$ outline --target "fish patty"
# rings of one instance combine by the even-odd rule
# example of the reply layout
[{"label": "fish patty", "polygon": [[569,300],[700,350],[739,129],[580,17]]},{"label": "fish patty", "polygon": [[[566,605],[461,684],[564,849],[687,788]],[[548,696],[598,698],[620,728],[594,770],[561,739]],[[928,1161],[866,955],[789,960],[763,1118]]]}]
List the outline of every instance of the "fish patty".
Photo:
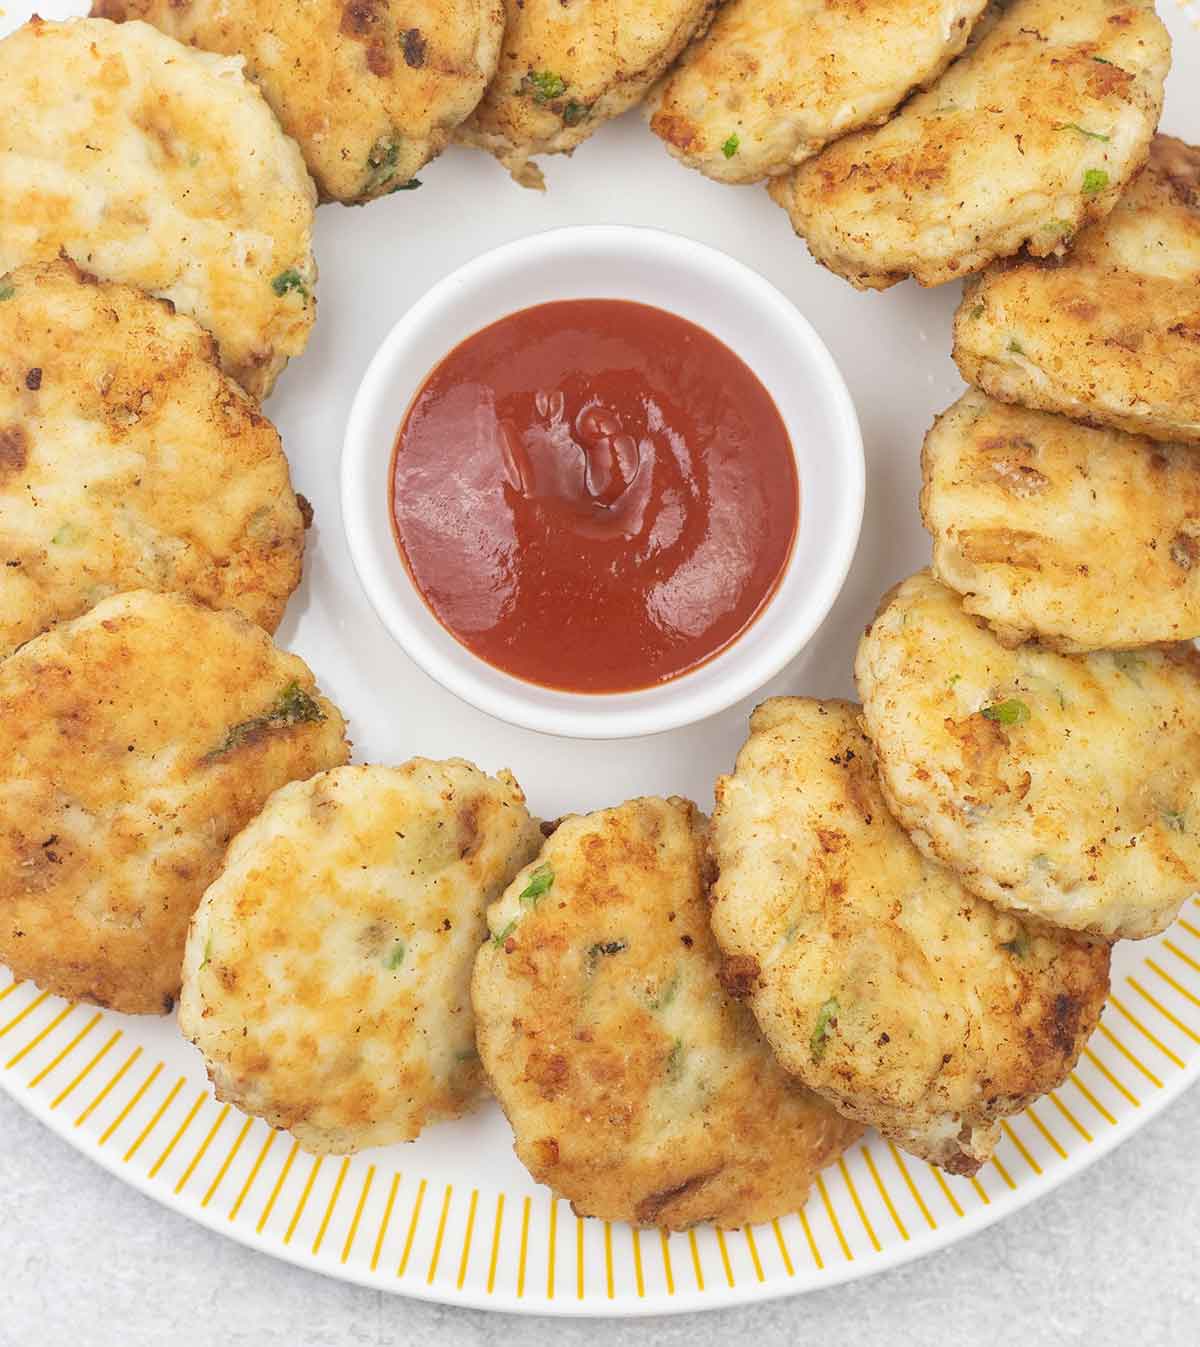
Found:
[{"label": "fish patty", "polygon": [[138,290],[85,276],[68,259],[16,269],[0,281],[0,409],[0,657],[59,620],[74,618],[111,593],[141,588],[184,591],[213,607],[233,609],[273,632],[300,577],[305,528],[277,433],[241,388],[219,370],[215,342],[195,322]]},{"label": "fish patty", "polygon": [[924,442],[921,512],[933,540],[933,574],[962,595],[965,611],[984,617],[1003,645],[1016,645],[1033,637],[1062,652],[1133,648],[1200,637],[1200,460],[1194,448],[1086,426],[1059,416],[1002,403],[972,389],[936,421]]},{"label": "fish patty", "polygon": [[522,186],[540,189],[544,186],[541,170],[529,161],[533,155],[569,153],[604,123],[637,104],[688,43],[710,20],[718,0],[654,0],[648,4],[625,0],[506,0],[507,23],[497,72],[478,107],[456,132],[458,141],[492,153]]},{"label": "fish patty", "polygon": [[1170,136],[1155,136],[1148,162],[1106,219],[1087,227],[1078,236],[1066,258],[1050,264],[1029,260],[994,266],[967,286],[955,320],[954,357],[964,378],[999,399],[1162,440],[1200,443],[1200,150]]},{"label": "fish patty", "polygon": [[650,126],[676,158],[719,182],[749,183],[782,173],[816,154],[827,143],[854,130],[883,122],[914,89],[932,83],[962,50],[989,0],[739,0],[730,0],[719,9],[706,35],[692,43],[647,102]]},{"label": "fish patty", "polygon": [[1170,39],[1150,0],[1014,0],[931,89],[915,96],[884,127],[847,136],[769,187],[816,259],[860,288],[885,288],[911,275],[922,285],[936,285],[966,275],[1025,248],[1036,257],[1060,254],[1084,225],[1106,216],[1146,158],[1162,107],[1163,85],[1170,61]]},{"label": "fish patty", "polygon": [[209,886],[192,921],[183,968],[180,1028],[203,1054],[218,1098],[289,1131],[311,1151],[341,1153],[413,1139],[430,1123],[463,1115],[479,1100],[483,1087],[469,997],[475,954],[487,933],[486,908],[539,848],[543,837],[511,775],[488,776],[464,760],[415,759],[400,767],[344,766],[282,787],[230,845],[222,871]]},{"label": "fish patty", "polygon": [[1190,644],[1083,655],[1062,655],[1032,643],[1006,650],[983,621],[965,612],[956,593],[921,571],[888,594],[859,647],[855,670],[867,730],[878,756],[883,795],[922,853],[952,867],[969,890],[1000,905],[1108,939],[1143,938],[1165,929],[1200,882],[1200,654]]},{"label": "fish patty", "polygon": [[177,995],[188,923],[206,888],[220,868],[226,846],[276,788],[347,760],[343,717],[319,692],[304,661],[277,649],[263,630],[234,613],[213,611],[181,595],[135,590],[106,599],[86,614],[36,637],[0,663],[0,929],[0,961],[57,996],[91,1001],[126,1013],[164,1013]]},{"label": "fish patty", "polygon": [[713,929],[726,958],[726,974],[743,980],[757,1018],[782,1065],[842,1111],[926,1160],[958,1174],[973,1174],[990,1156],[999,1136],[998,1122],[1064,1081],[1097,1021],[1108,989],[1109,946],[1013,915],[967,893],[948,869],[921,856],[889,813],[879,790],[873,753],[851,703],[790,697],[768,700],[755,711],[733,775],[718,780],[710,846],[718,873],[713,888]]},{"label": "fish patty", "polygon": [[570,1200],[577,1214],[679,1230],[705,1220],[729,1227],[768,1220],[801,1206],[814,1175],[855,1139],[860,1130],[794,1081],[776,1064],[750,1013],[720,981],[720,956],[710,930],[704,879],[704,819],[689,801],[644,799],[560,823],[534,864],[523,869],[487,916],[492,935],[477,957],[472,991],[482,1063],[514,1131],[516,1153],[536,1179]]},{"label": "fish patty", "polygon": [[242,74],[242,60],[188,49],[143,23],[115,24],[97,18],[48,23],[35,18],[0,42],[0,272],[65,254],[89,273],[164,297],[216,337],[223,369],[254,397],[265,397],[289,358],[303,351],[315,314],[315,268],[310,245],[316,193],[295,143],[283,133],[261,94]]},{"label": "fish patty", "polygon": [[496,69],[505,21],[503,0],[308,0],[299,6],[294,0],[95,0],[92,14],[117,21],[143,19],[176,39],[205,50],[244,57],[246,74],[259,86],[286,133],[295,139],[323,198],[354,204],[404,189],[423,166],[445,148],[454,129],[474,110]]}]

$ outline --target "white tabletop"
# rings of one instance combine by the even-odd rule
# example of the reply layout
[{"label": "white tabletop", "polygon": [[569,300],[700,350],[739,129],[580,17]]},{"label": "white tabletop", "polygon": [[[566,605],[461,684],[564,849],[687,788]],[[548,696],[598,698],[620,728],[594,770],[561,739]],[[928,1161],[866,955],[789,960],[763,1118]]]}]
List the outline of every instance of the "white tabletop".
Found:
[{"label": "white tabletop", "polygon": [[250,1251],[158,1206],[70,1149],[3,1095],[0,1100],[0,1347],[78,1343],[91,1347],[138,1347],[145,1343],[269,1347],[364,1347],[435,1343],[440,1347],[529,1344],[688,1347],[751,1342],[753,1347],[964,1346],[1005,1342],[1019,1346],[1170,1347],[1196,1341],[1200,1291],[1196,1272],[1200,1241],[1200,1179],[1194,1162],[1200,1126],[1200,1091],[1192,1091],[1120,1149],[1050,1195],[966,1243],[893,1272],[825,1292],[740,1310],[639,1321],[517,1319],[420,1303],[329,1280]]}]

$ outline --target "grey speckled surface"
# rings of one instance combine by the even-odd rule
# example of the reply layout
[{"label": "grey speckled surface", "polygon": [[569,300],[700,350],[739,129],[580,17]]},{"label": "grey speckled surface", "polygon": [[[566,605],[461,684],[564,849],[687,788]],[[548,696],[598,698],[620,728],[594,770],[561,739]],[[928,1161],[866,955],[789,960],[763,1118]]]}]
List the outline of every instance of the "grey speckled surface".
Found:
[{"label": "grey speckled surface", "polygon": [[1196,1342],[1200,1307],[1200,1179],[1194,1163],[1200,1128],[1200,1091],[1193,1091],[1116,1152],[1042,1201],[946,1252],[885,1275],[817,1294],[741,1310],[640,1321],[516,1319],[417,1303],[325,1279],[249,1251],[162,1208],[102,1171],[45,1130],[6,1097],[0,1095],[0,1347],[80,1343],[88,1347],[135,1347],[153,1342],[228,1347],[348,1347],[437,1343],[437,1347],[516,1347],[553,1342],[559,1347],[676,1347],[751,1342],[757,1347],[789,1345],[968,1347],[1005,1341],[1028,1347],[1086,1343],[1091,1347],[1172,1347]]}]

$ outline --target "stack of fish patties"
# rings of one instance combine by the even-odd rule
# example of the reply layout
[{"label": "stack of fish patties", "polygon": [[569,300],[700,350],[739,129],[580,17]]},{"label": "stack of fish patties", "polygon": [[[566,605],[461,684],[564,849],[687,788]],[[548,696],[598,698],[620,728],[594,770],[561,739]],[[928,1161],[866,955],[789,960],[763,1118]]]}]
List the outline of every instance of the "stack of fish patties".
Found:
[{"label": "stack of fish patties", "polygon": [[973,389],[936,421],[923,447],[922,515],[933,538],[933,575],[960,594],[967,611],[984,619],[1006,646],[1033,639],[1060,651],[1128,650],[1200,636],[1197,566],[1200,557],[1200,345],[1196,299],[1200,270],[1200,150],[1161,134],[1152,143],[1148,163],[1107,219],[1080,231],[1066,260],[1053,264],[1031,258],[994,266],[967,285],[955,322],[954,360]]},{"label": "stack of fish patties", "polygon": [[989,1159],[1000,1137],[1000,1122],[1065,1080],[1097,1020],[1108,988],[1108,944],[1050,926],[976,896],[955,873],[913,842],[889,811],[883,770],[852,703],[782,696],[757,708],[733,774],[718,780],[711,839],[713,930],[724,956],[724,982],[744,995],[782,1067],[848,1118],[874,1126],[892,1143],[955,1174],[973,1174]]}]

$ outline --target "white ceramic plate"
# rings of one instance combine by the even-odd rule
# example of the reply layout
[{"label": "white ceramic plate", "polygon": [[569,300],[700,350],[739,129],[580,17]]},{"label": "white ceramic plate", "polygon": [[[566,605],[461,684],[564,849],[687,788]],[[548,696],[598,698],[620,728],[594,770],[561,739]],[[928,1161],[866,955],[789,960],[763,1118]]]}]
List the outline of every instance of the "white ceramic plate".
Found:
[{"label": "white ceramic plate", "polygon": [[[1079,1171],[1135,1130],[1200,1075],[1200,904],[1195,903],[1163,938],[1117,948],[1111,1001],[1072,1080],[1008,1126],[996,1159],[973,1181],[947,1177],[872,1137],[824,1174],[804,1211],[755,1229],[670,1236],[583,1220],[531,1182],[511,1153],[509,1130],[497,1109],[430,1131],[416,1143],[342,1160],[310,1157],[283,1135],[212,1101],[199,1059],[168,1020],[134,1019],[60,1002],[0,973],[0,1085],[60,1135],[157,1200],[260,1249],[345,1279],[439,1301],[529,1312],[630,1314],[698,1309],[791,1293],[878,1271],[968,1235]],[[624,222],[667,228],[722,248],[763,273],[800,306],[840,362],[857,403],[867,449],[868,493],[863,542],[841,599],[805,654],[761,692],[847,695],[856,637],[886,587],[927,561],[930,547],[917,517],[918,449],[927,425],[961,390],[948,353],[956,286],[929,293],[907,284],[882,295],[860,295],[816,266],[762,190],[721,188],[674,164],[634,115],[604,130],[571,160],[548,161],[546,196],[518,190],[489,159],[454,150],[421,174],[425,187],[356,211],[328,205],[319,212],[320,316],[309,351],[286,372],[267,410],[281,429],[297,484],[317,510],[303,583],[279,636],[306,658],[350,720],[358,760],[398,762],[414,754],[466,754],[488,769],[511,766],[542,816],[602,806],[639,793],[687,792],[707,804],[714,776],[731,765],[755,697],[702,725],[639,741],[584,743],[538,737],[473,712],[416,669],[386,634],[358,586],[338,516],[338,458],[348,406],[372,353],[397,316],[435,280],[496,243],[567,223]],[[1200,37],[1196,9],[1161,0],[1176,45],[1164,129],[1200,141]],[[39,0],[43,17],[66,17],[84,6]],[[0,11],[5,30],[29,17],[28,3]]]}]

